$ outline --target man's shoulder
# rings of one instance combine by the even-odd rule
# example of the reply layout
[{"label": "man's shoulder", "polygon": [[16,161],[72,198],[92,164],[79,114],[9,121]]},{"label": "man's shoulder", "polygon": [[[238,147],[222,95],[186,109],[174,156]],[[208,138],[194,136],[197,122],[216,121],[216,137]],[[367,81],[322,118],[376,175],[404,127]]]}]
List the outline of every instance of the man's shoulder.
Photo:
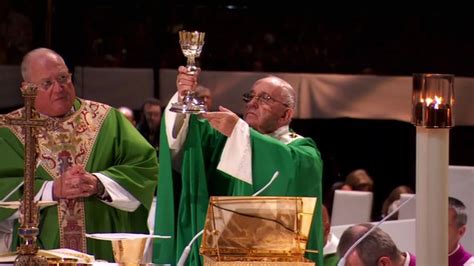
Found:
[{"label": "man's shoulder", "polygon": [[6,124],[9,119],[20,119],[23,115],[24,111],[24,107],[17,109],[6,114],[1,114],[0,117],[0,128],[2,128],[9,129],[10,127]]},{"label": "man's shoulder", "polygon": [[312,138],[303,136],[293,131],[290,131],[282,136],[281,139],[285,144],[298,145],[308,145],[317,147],[315,142]]},{"label": "man's shoulder", "polygon": [[22,113],[24,109],[24,107],[21,107],[17,109],[10,112],[6,114],[4,114],[4,116],[13,117],[20,115],[22,115]]},{"label": "man's shoulder", "polygon": [[[94,100],[79,99],[80,103],[79,111],[81,112],[92,113],[94,118],[100,118],[104,119],[105,117],[109,117],[108,113],[109,114],[111,111],[115,111],[112,113],[119,113],[119,111],[111,106],[107,104],[101,102],[93,101]],[[75,105],[76,106],[76,110],[77,110],[77,106]]]},{"label": "man's shoulder", "polygon": [[302,140],[306,139],[302,136],[292,131],[290,131],[280,136],[279,140],[286,144],[289,144],[297,140]]},{"label": "man's shoulder", "polygon": [[110,109],[115,109],[110,106],[110,105],[100,102],[91,100],[83,99],[78,99],[83,103],[81,104],[89,107],[100,106],[101,108]]}]

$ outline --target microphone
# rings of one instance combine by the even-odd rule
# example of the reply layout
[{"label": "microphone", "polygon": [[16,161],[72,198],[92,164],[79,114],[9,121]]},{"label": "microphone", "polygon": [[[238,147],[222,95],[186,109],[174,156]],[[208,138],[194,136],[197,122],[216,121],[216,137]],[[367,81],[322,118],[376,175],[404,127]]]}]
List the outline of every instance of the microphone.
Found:
[{"label": "microphone", "polygon": [[188,257],[191,250],[191,247],[193,243],[194,243],[196,239],[204,233],[204,229],[201,230],[201,231],[196,234],[185,248],[183,251],[182,255],[180,257],[179,262],[178,260],[177,266],[184,266],[185,263]]},{"label": "microphone", "polygon": [[[0,202],[4,202],[24,184],[24,181],[21,181],[20,184],[7,194],[4,198],[0,200]],[[36,168],[38,168],[41,162],[41,160],[38,160],[36,164]]]},{"label": "microphone", "polygon": [[[204,229],[201,230],[201,231],[196,234],[185,248],[183,251],[183,252],[178,261],[177,266],[184,266],[185,263],[190,253],[192,244],[194,243],[196,239],[204,233]],[[251,196],[257,196],[263,192],[269,185],[273,183],[273,182],[279,175],[279,171],[276,171],[273,175],[269,182],[263,187]]]},{"label": "microphone", "polygon": [[276,171],[268,183],[258,191],[251,196],[257,196],[263,192],[266,188],[272,184],[274,180],[278,177],[279,173],[279,171]]},{"label": "microphone", "polygon": [[415,198],[416,195],[414,195],[402,203],[385,217],[360,237],[357,241],[353,243],[350,247],[345,253],[343,257],[338,261],[337,266],[345,266],[346,260],[349,255],[350,255],[357,245],[361,242],[373,231],[377,228],[384,222],[393,215],[410,201]]},{"label": "microphone", "polygon": [[16,187],[2,199],[1,198],[0,202],[4,202],[5,201],[14,193],[22,186],[23,186],[24,182],[25,181],[21,181],[19,185]]}]

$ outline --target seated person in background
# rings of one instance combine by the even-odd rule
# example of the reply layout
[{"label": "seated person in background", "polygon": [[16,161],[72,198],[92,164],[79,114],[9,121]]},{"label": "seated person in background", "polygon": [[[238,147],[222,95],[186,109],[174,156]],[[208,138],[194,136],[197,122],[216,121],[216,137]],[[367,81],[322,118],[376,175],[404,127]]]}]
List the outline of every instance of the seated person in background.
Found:
[{"label": "seated person in background", "polygon": [[[408,193],[411,194],[415,192],[409,187],[404,185],[401,185],[392,190],[392,191],[388,197],[384,202],[382,207],[382,211],[381,218],[383,218],[389,213],[400,205],[400,195],[404,193]],[[388,219],[389,220],[397,220],[398,218],[398,212],[397,212]]]},{"label": "seated person in background", "polygon": [[[343,266],[373,266],[378,265],[405,266],[412,266],[416,265],[416,257],[407,252],[401,252],[388,234],[379,228],[375,228],[372,232],[357,245],[346,258],[346,262]],[[337,254],[342,258],[351,246],[361,237],[370,230],[374,226],[371,224],[361,224],[357,225],[354,225],[346,229],[341,236],[337,250]]]},{"label": "seated person in background", "polygon": [[201,99],[206,107],[207,112],[212,110],[212,97],[211,90],[208,88],[200,84],[198,86],[197,84],[195,91],[196,91],[196,95]]},{"label": "seated person in background", "polygon": [[324,247],[323,251],[324,257],[324,261],[323,265],[326,266],[333,266],[337,265],[339,258],[336,253],[337,245],[338,247],[339,240],[334,234],[330,232],[331,225],[330,224],[330,218],[326,207],[323,204],[322,211],[323,218],[324,234]]},{"label": "seated person in background", "polygon": [[[29,52],[24,58],[21,66],[23,81],[22,86],[37,85],[37,94],[34,105],[40,119],[55,120],[57,124],[55,130],[39,129],[37,153],[39,164],[35,173],[35,199],[45,201],[57,200],[57,206],[52,206],[41,209],[38,240],[38,245],[43,249],[68,248],[94,255],[96,259],[113,261],[112,247],[110,242],[86,238],[85,233],[113,232],[148,233],[147,219],[157,181],[158,165],[155,151],[137,131],[116,109],[104,104],[83,99],[76,97],[75,88],[69,71],[62,57],[51,49],[39,48]],[[24,194],[23,189],[15,189],[23,181],[24,149],[23,130],[20,126],[5,125],[0,127],[0,198],[9,201],[18,201]],[[18,227],[18,214],[17,210],[0,208],[0,223],[14,224],[12,229]],[[16,229],[9,244],[14,251],[20,243],[20,239]],[[10,117],[21,117],[24,108],[9,113]]]},{"label": "seated person in background", "polygon": [[466,232],[467,216],[466,208],[464,204],[459,200],[453,197],[449,197],[448,202],[449,210],[448,217],[449,215],[448,224],[448,254],[449,266],[454,266],[473,265],[470,263],[474,263],[474,259],[471,254],[464,250],[462,246],[459,242]]},{"label": "seated person in background", "polygon": [[358,191],[373,191],[373,182],[372,178],[368,175],[366,171],[362,169],[358,169],[353,171],[347,175],[345,182],[336,182],[331,186],[330,190],[325,195],[324,199],[324,203],[327,207],[330,215],[332,214],[332,209],[334,198],[335,190]]},{"label": "seated person in background", "polygon": [[345,181],[344,185],[342,185],[341,190],[367,191],[372,191],[373,189],[373,180],[364,169],[357,169],[348,174]]},{"label": "seated person in background", "polygon": [[136,126],[136,122],[135,120],[133,111],[129,108],[124,106],[118,108],[119,112],[121,112],[132,124],[132,125]]},{"label": "seated person in background", "polygon": [[149,98],[145,100],[145,101],[142,107],[142,112],[140,120],[137,125],[138,130],[148,141],[157,151],[159,146],[160,133],[160,129],[162,113],[160,102],[157,98]]}]

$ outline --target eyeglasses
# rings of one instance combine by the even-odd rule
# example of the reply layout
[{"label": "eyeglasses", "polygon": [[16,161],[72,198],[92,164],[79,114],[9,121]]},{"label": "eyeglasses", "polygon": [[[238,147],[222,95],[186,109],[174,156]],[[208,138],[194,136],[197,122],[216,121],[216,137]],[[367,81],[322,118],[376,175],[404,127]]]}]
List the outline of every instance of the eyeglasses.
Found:
[{"label": "eyeglasses", "polygon": [[275,99],[268,94],[264,92],[259,95],[255,95],[253,92],[243,93],[243,101],[247,103],[248,103],[254,99],[258,102],[256,103],[261,103],[269,105],[272,102],[276,102],[281,104],[285,106],[285,107],[289,107],[289,104],[283,102]]},{"label": "eyeglasses", "polygon": [[43,89],[44,90],[49,90],[53,85],[55,80],[60,85],[64,85],[70,82],[71,80],[71,74],[69,73],[61,73],[52,80],[50,79],[45,80],[40,83],[39,84],[39,88]]}]

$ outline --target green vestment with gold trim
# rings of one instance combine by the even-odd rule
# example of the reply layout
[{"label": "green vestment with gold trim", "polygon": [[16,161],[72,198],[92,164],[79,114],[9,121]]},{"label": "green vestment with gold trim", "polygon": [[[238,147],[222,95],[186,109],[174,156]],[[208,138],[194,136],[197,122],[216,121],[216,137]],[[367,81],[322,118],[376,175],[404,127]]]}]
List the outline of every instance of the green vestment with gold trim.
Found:
[{"label": "green vestment with gold trim", "polygon": [[[124,116],[112,107],[100,103],[78,99],[74,103],[75,111],[63,118],[56,119],[60,124],[59,130],[47,132],[43,130],[38,136],[40,164],[35,173],[35,195],[46,181],[50,181],[60,176],[59,169],[65,165],[80,164],[85,165],[85,170],[91,173],[100,173],[112,179],[136,198],[141,204],[135,211],[131,212],[124,211],[110,206],[93,196],[83,199],[85,229],[85,233],[104,233],[115,232],[148,233],[147,224],[148,211],[151,205],[157,181],[158,165],[155,151],[133,126]],[[23,181],[24,153],[23,137],[21,133],[21,128],[3,125],[0,129],[0,198],[4,197]],[[60,247],[60,233],[58,223],[58,206],[52,206],[41,209],[40,214],[40,219],[38,243],[42,249],[54,249]],[[114,260],[110,242],[87,239],[87,253],[95,255],[96,259]],[[0,209],[0,221],[9,218],[16,210]],[[21,199],[23,191],[22,187],[10,196],[6,201],[16,201]],[[12,249],[14,251],[19,244],[19,237],[16,232],[18,221],[15,222]],[[56,156],[59,150],[64,148],[68,155],[66,159]],[[23,108],[8,114],[14,117],[20,116]]]}]

